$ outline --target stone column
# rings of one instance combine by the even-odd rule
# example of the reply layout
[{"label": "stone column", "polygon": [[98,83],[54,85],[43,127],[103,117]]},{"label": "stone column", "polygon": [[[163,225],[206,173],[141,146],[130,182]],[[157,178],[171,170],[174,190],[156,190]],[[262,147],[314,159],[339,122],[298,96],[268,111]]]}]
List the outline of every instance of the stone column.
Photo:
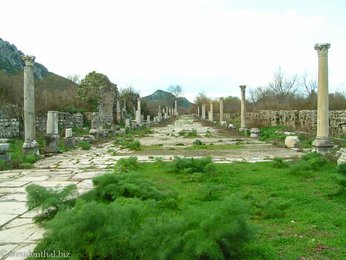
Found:
[{"label": "stone column", "polygon": [[209,117],[209,121],[211,122],[215,121],[213,119],[213,103],[210,103],[210,110]]},{"label": "stone column", "polygon": [[150,115],[147,115],[147,125],[150,125],[150,121],[151,123],[150,119]]},{"label": "stone column", "polygon": [[330,43],[323,43],[321,44],[315,44],[314,48],[317,50],[318,58],[318,93],[317,116],[317,135],[315,139],[312,144],[316,152],[323,153],[327,153],[329,149],[333,147],[333,143],[331,141],[329,137],[329,104],[328,81],[328,50],[330,47]]},{"label": "stone column", "polygon": [[116,120],[118,124],[121,122],[121,110],[120,101],[121,100],[117,99],[116,104]]},{"label": "stone column", "polygon": [[243,85],[239,86],[241,90],[241,123],[240,130],[244,130],[246,127],[246,116],[245,93],[246,85]]},{"label": "stone column", "polygon": [[136,118],[136,123],[139,125],[141,125],[141,99],[139,98],[137,99],[137,103]]},{"label": "stone column", "polygon": [[23,154],[35,154],[39,155],[39,145],[36,140],[36,127],[35,108],[35,104],[34,81],[34,65],[35,57],[26,55],[27,56],[22,56],[22,60],[25,62],[24,73],[24,122],[25,138],[22,149]]},{"label": "stone column", "polygon": [[223,120],[224,122],[224,114],[223,107],[224,103],[223,105],[224,100],[222,96],[219,101],[220,103],[220,124]]},{"label": "stone column", "polygon": [[200,108],[201,107],[197,106],[197,115],[199,118],[200,114]]},{"label": "stone column", "polygon": [[177,100],[175,100],[174,107],[174,115],[177,116],[178,116],[178,109]]},{"label": "stone column", "polygon": [[158,121],[160,122],[162,119],[162,113],[161,106],[159,106],[158,113]]},{"label": "stone column", "polygon": [[75,138],[73,137],[73,133],[72,128],[66,128],[65,131],[65,137],[64,141],[65,147],[72,148],[76,147],[75,146]]},{"label": "stone column", "polygon": [[202,104],[202,117],[201,115],[203,121],[204,120],[206,119],[206,104]]},{"label": "stone column", "polygon": [[45,137],[45,152],[48,153],[57,153],[58,151],[58,143],[59,139],[58,126],[59,112],[57,111],[48,111],[47,116],[46,136]]}]

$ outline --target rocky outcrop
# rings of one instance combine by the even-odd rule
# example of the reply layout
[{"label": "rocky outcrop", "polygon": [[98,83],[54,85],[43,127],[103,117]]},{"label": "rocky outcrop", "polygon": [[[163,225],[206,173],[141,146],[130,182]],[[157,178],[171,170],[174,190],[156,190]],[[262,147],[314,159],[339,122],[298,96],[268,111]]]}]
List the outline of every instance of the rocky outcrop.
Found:
[{"label": "rocky outcrop", "polygon": [[[6,72],[6,73],[13,74],[20,72],[24,68],[25,64],[24,63],[21,59],[22,56],[25,55],[22,51],[18,50],[16,46],[8,42],[3,40],[0,37],[0,70],[2,70]],[[35,62],[34,67],[34,72],[35,78],[39,80],[43,78],[49,74],[49,73],[48,69],[41,64]]]}]

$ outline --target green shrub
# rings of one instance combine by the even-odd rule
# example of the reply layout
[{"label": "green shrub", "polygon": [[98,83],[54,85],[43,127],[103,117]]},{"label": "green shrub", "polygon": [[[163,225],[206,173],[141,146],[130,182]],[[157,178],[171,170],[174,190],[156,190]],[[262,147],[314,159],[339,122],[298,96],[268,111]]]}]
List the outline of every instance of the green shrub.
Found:
[{"label": "green shrub", "polygon": [[197,134],[197,130],[195,129],[191,129],[193,130],[183,130],[178,133],[180,137],[181,136],[185,137],[187,138],[191,138],[199,136]]},{"label": "green shrub", "polygon": [[26,187],[27,197],[27,205],[30,210],[37,208],[41,208],[41,214],[34,217],[35,221],[40,222],[44,220],[51,219],[55,216],[60,209],[64,210],[70,208],[74,205],[77,194],[77,189],[75,185],[69,185],[65,187],[61,190],[43,187],[35,184],[31,184]]},{"label": "green shrub", "polygon": [[139,141],[138,140],[136,141],[130,142],[126,145],[126,149],[127,147],[128,149],[137,151],[141,150],[141,145]]},{"label": "green shrub", "polygon": [[313,153],[310,153],[303,155],[301,159],[310,163],[312,171],[313,170],[317,170],[315,171],[322,170],[329,164],[329,160],[319,153],[315,152],[311,152]]},{"label": "green shrub", "polygon": [[203,142],[198,139],[196,139],[193,143],[194,146],[199,146],[203,145]]},{"label": "green shrub", "polygon": [[274,218],[280,218],[285,216],[285,211],[289,206],[289,204],[285,202],[280,202],[273,198],[270,198],[260,205],[261,210],[260,211],[261,216],[265,219]]},{"label": "green shrub", "polygon": [[157,200],[161,200],[167,195],[157,189],[153,184],[147,181],[135,173],[119,174],[107,174],[96,177],[92,180],[96,191],[97,198],[103,201],[109,202],[121,197],[130,198],[138,198],[142,200],[152,199]]},{"label": "green shrub", "polygon": [[201,173],[215,173],[215,166],[212,161],[211,157],[207,157],[199,159],[191,158],[185,158],[175,157],[174,161],[172,162],[168,171],[170,172],[177,173],[185,173],[190,174],[198,172]]},{"label": "green shrub", "polygon": [[248,215],[245,203],[238,198],[233,197],[223,200],[218,207],[211,211],[207,208],[190,207],[181,213],[169,214],[164,210],[155,210],[154,216],[152,207],[148,207],[147,203],[137,199],[129,199],[121,203],[115,202],[107,204],[79,201],[74,209],[67,211],[59,212],[54,219],[46,224],[50,231],[41,241],[33,253],[43,251],[48,253],[59,250],[71,253],[71,259],[213,259],[227,259],[240,258],[242,249],[246,242],[253,238],[253,228],[247,224]]},{"label": "green shrub", "polygon": [[115,164],[114,168],[114,172],[122,172],[120,173],[132,171],[138,168],[139,166],[138,162],[138,158],[133,156],[128,157],[130,158],[123,158],[119,159],[117,163]]},{"label": "green shrub", "polygon": [[258,138],[262,141],[273,140],[278,140],[283,141],[286,137],[287,136],[282,133],[286,127],[284,126],[273,126],[269,127],[265,127],[260,129],[260,138]]},{"label": "green shrub", "polygon": [[341,174],[344,175],[346,175],[346,163],[342,163],[342,164],[337,165],[336,171]]},{"label": "green shrub", "polygon": [[285,162],[283,158],[276,157],[274,158],[273,159],[273,167],[276,168],[287,168],[288,166],[287,162]]},{"label": "green shrub", "polygon": [[91,145],[90,143],[85,141],[82,141],[78,143],[78,146],[83,150],[89,150],[91,149]]}]

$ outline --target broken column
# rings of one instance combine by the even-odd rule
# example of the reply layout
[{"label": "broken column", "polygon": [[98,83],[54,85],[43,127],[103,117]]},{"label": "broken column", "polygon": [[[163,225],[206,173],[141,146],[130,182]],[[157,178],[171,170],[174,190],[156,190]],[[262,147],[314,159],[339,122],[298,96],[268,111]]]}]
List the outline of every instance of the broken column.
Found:
[{"label": "broken column", "polygon": [[121,122],[121,108],[120,99],[117,99],[116,104],[116,120],[118,124]]},{"label": "broken column", "polygon": [[151,123],[150,119],[150,115],[147,115],[147,125],[150,125],[150,121]]},{"label": "broken column", "polygon": [[210,103],[210,108],[209,117],[209,121],[212,122],[213,122],[213,103]]},{"label": "broken column", "polygon": [[202,117],[201,115],[202,120],[205,120],[206,118],[206,104],[202,104]]},{"label": "broken column", "polygon": [[197,106],[197,115],[199,118],[200,114],[200,108],[201,107]]},{"label": "broken column", "polygon": [[35,57],[26,55],[21,58],[25,62],[24,73],[24,124],[25,138],[22,149],[23,154],[35,154],[39,155],[39,145],[36,140],[36,135],[35,104],[34,81],[34,65]]},{"label": "broken column", "polygon": [[329,137],[329,104],[328,81],[328,50],[330,47],[330,43],[324,43],[320,44],[317,44],[313,47],[317,50],[318,58],[318,93],[317,116],[317,135],[315,139],[312,144],[314,147],[314,151],[321,153],[327,153],[333,146],[333,144]]},{"label": "broken column", "polygon": [[246,127],[246,115],[245,98],[245,93],[246,85],[242,85],[240,86],[239,86],[241,90],[241,125],[239,130],[244,130]]},{"label": "broken column", "polygon": [[73,137],[73,133],[72,128],[69,128],[65,129],[65,137],[64,141],[65,147],[72,148],[76,147],[75,146],[75,138]]},{"label": "broken column", "polygon": [[178,109],[177,100],[176,98],[174,105],[174,115],[177,116],[178,116]]},{"label": "broken column", "polygon": [[137,103],[136,118],[136,123],[139,125],[141,125],[141,99],[139,98],[137,99]]},{"label": "broken column", "polygon": [[224,117],[223,104],[224,100],[222,96],[220,99],[220,124],[223,120],[224,122]]},{"label": "broken column", "polygon": [[59,135],[58,132],[58,126],[59,112],[57,111],[48,111],[47,116],[47,122],[45,140],[45,152],[48,153],[56,153],[59,151],[58,148]]},{"label": "broken column", "polygon": [[161,106],[159,106],[158,115],[158,121],[159,123],[162,119],[162,113]]}]

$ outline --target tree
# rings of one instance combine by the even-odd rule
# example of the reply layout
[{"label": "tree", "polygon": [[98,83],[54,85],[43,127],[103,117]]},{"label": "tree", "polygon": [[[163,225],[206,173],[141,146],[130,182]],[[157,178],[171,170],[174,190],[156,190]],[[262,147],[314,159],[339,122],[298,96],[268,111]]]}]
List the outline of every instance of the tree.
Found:
[{"label": "tree", "polygon": [[182,87],[179,85],[170,85],[167,90],[167,91],[171,92],[174,96],[178,98],[178,97],[182,96],[183,92]]},{"label": "tree", "polygon": [[[120,97],[121,108],[124,113],[133,115],[135,113],[133,113],[137,106],[137,98],[139,98],[139,94],[132,86],[128,86],[130,87],[120,89],[119,97]],[[125,112],[124,110],[125,108]]]},{"label": "tree", "polygon": [[77,84],[80,84],[81,80],[80,79],[80,75],[76,74],[69,74],[66,78],[72,81]]},{"label": "tree", "polygon": [[82,79],[79,85],[78,90],[78,96],[83,100],[87,102],[92,110],[96,109],[103,94],[107,92],[113,92],[113,90],[115,95],[117,91],[117,88],[115,84],[110,81],[106,75],[93,71],[86,75],[84,79]]}]

